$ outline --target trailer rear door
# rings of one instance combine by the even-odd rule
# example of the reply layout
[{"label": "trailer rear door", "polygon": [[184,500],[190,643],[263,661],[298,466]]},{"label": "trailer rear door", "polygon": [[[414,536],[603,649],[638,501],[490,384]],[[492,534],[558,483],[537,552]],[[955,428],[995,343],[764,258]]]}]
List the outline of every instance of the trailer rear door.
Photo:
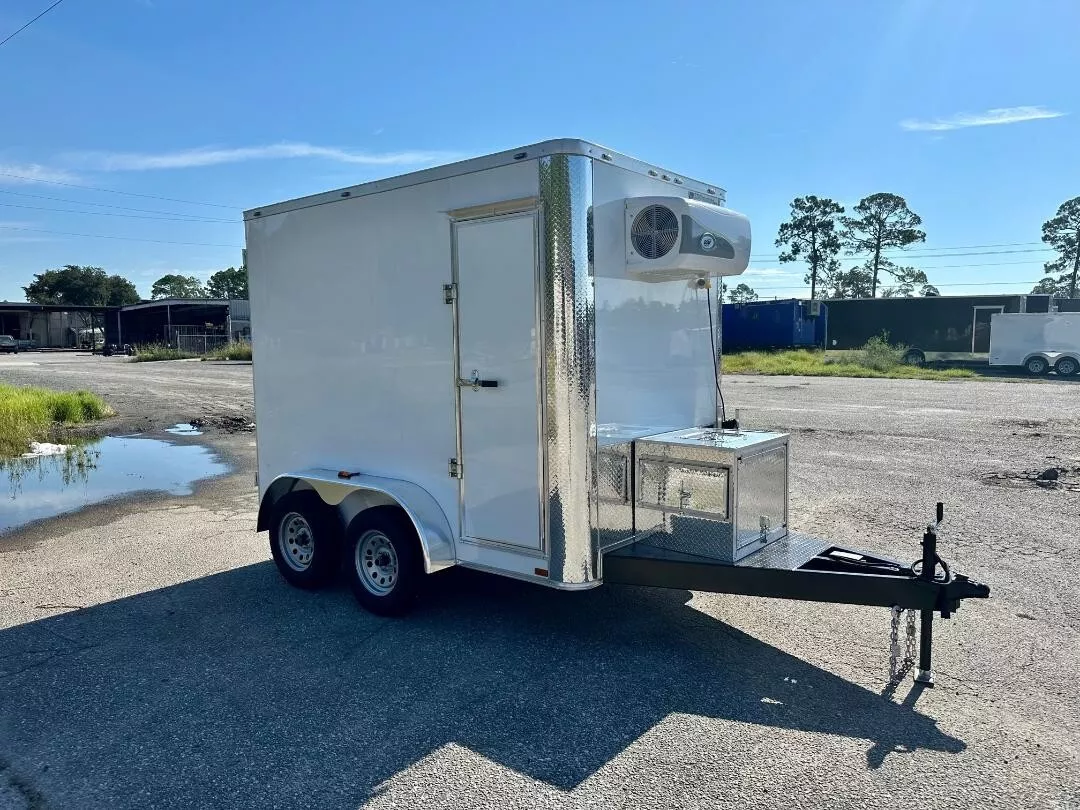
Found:
[{"label": "trailer rear door", "polygon": [[972,353],[986,353],[990,351],[991,320],[993,315],[1004,311],[1004,306],[996,305],[992,306],[974,306],[973,311],[972,342]]},{"label": "trailer rear door", "polygon": [[537,213],[530,212],[455,223],[455,260],[457,291],[458,392],[460,433],[461,537],[539,550],[541,544],[540,517],[540,471],[537,300]]}]

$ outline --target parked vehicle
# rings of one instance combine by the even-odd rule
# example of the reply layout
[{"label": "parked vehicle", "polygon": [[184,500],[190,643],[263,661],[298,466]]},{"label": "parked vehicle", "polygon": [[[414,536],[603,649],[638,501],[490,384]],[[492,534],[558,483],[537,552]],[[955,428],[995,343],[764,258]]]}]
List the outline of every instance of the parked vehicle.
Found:
[{"label": "parked vehicle", "polygon": [[927,361],[986,360],[990,347],[990,322],[997,313],[1047,313],[1051,303],[1049,295],[977,295],[973,296],[939,296],[828,300],[828,324],[827,349],[858,349],[871,338],[887,332],[889,343],[907,346],[904,362],[920,366]]},{"label": "parked vehicle", "polygon": [[18,343],[11,335],[0,335],[0,353],[18,353],[19,349]]},{"label": "parked vehicle", "polygon": [[558,140],[247,211],[245,221],[253,336],[258,445],[259,530],[269,530],[272,556],[284,579],[303,588],[322,586],[343,568],[355,595],[366,608],[385,615],[406,612],[429,576],[457,564],[566,591],[623,583],[921,610],[923,620],[919,679],[929,682],[932,613],[948,616],[966,598],[987,596],[990,589],[938,564],[935,522],[925,534],[921,569],[789,531],[787,433],[744,430],[726,416],[720,390],[714,279],[741,273],[748,266],[751,238],[747,218],[724,207],[724,190],[582,141]]},{"label": "parked vehicle", "polygon": [[993,314],[991,324],[989,365],[1022,367],[1032,375],[1042,375],[1052,370],[1062,377],[1072,376],[1080,372],[1080,313],[1029,313],[1025,314]]}]

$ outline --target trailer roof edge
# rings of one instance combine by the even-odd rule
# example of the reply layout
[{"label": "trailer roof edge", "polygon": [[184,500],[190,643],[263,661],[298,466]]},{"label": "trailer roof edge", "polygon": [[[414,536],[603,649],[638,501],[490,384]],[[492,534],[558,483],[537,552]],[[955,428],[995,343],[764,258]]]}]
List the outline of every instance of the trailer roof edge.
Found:
[{"label": "trailer roof edge", "polygon": [[586,156],[670,182],[676,188],[680,188],[715,197],[722,205],[725,201],[725,190],[719,185],[709,184],[637,159],[585,140],[564,138],[550,140],[416,171],[252,208],[244,211],[245,221],[315,206],[467,174],[512,164],[519,161],[560,154]]}]

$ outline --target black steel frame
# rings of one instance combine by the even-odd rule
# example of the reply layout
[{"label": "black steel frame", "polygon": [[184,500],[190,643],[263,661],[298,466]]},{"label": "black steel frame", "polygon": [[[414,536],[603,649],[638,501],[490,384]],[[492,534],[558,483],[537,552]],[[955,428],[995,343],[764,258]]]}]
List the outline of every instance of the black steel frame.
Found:
[{"label": "black steel frame", "polygon": [[936,522],[927,527],[922,542],[922,558],[917,564],[909,564],[837,546],[828,547],[796,568],[758,567],[728,563],[657,547],[646,539],[604,554],[603,579],[607,583],[662,587],[775,598],[920,610],[921,615],[920,658],[916,681],[932,686],[932,625],[935,611],[947,619],[966,598],[989,598],[990,587],[960,574],[953,574],[937,553],[937,534],[944,510],[939,502]]}]

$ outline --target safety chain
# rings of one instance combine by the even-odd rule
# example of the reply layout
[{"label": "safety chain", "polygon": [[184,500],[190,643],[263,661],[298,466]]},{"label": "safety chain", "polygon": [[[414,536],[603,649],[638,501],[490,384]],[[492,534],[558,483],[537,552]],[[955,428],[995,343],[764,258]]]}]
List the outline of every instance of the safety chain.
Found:
[{"label": "safety chain", "polygon": [[905,632],[905,646],[902,659],[899,635],[901,616],[905,611],[895,605],[891,609],[890,636],[889,679],[890,685],[898,685],[914,664],[916,652],[916,615],[914,610],[907,610],[907,620]]},{"label": "safety chain", "polygon": [[906,646],[904,663],[909,668],[914,665],[916,658],[917,631],[916,618],[916,611],[908,608],[907,613],[906,642]]}]

